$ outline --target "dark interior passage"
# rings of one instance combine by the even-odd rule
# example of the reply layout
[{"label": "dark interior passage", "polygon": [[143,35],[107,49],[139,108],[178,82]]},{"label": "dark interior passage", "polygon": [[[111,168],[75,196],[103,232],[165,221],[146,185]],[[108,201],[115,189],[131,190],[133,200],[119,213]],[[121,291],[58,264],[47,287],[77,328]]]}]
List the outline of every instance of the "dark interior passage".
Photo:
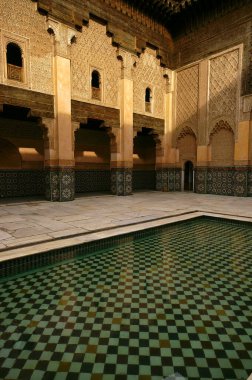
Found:
[{"label": "dark interior passage", "polygon": [[193,175],[194,171],[193,163],[190,161],[186,161],[184,167],[184,190],[187,191],[193,191]]},{"label": "dark interior passage", "polygon": [[142,128],[142,131],[138,132],[136,137],[134,138],[133,163],[133,190],[155,190],[156,186],[156,174],[155,170],[156,162],[156,144],[154,139],[151,134],[151,130],[147,128]]},{"label": "dark interior passage", "polygon": [[75,133],[75,187],[76,193],[97,192],[110,192],[110,139],[104,126],[102,120],[92,119],[88,119],[87,124],[81,124],[79,129]]}]

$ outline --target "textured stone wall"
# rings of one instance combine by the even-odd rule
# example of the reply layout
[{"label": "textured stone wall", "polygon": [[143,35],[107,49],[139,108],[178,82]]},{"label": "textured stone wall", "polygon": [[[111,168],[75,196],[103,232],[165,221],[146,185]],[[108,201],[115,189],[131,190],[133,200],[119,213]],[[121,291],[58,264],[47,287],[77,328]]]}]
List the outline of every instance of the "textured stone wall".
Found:
[{"label": "textured stone wall", "polygon": [[44,170],[0,170],[0,197],[3,198],[9,197],[30,196],[36,196],[41,195],[42,197],[45,193],[45,174]]},{"label": "textured stone wall", "polygon": [[178,140],[179,157],[179,161],[182,166],[184,162],[189,160],[193,162],[194,166],[196,164],[197,150],[197,148],[195,136],[187,134]]},{"label": "textured stone wall", "polygon": [[209,122],[208,126],[210,131],[220,119],[227,120],[234,132],[236,131],[237,118],[239,110],[238,105],[239,91],[239,48],[210,59],[209,64],[210,64],[209,83],[209,93],[208,118]]},{"label": "textured stone wall", "polygon": [[[39,14],[36,9],[36,4],[28,0],[13,0],[9,1],[0,1],[0,29],[2,40],[7,41],[8,39],[19,42],[21,40],[25,48],[23,53],[26,64],[28,80],[27,87],[40,92],[49,94],[53,94],[52,60],[53,47],[50,36],[47,32],[45,17]],[[5,59],[5,46],[2,46],[0,60],[0,82],[4,83],[3,63]],[[18,87],[22,87],[21,83]]]},{"label": "textured stone wall", "polygon": [[[150,48],[146,48],[144,52],[140,57],[133,72],[134,92],[134,112],[140,114],[146,114],[159,118],[164,119],[164,105],[165,85],[165,81],[163,77],[163,69],[160,65],[160,61],[156,57],[156,51]],[[152,104],[152,113],[145,113],[145,91],[148,86],[151,90]]]},{"label": "textured stone wall", "polygon": [[[176,107],[175,126],[173,136],[173,144],[177,143],[177,139],[180,133],[186,128],[192,129],[196,137],[200,135],[205,144],[209,143],[210,135],[218,123],[228,124],[236,135],[239,116],[239,98],[240,80],[242,60],[242,48],[240,46],[209,57],[196,64],[178,71],[176,77]],[[206,104],[201,104],[199,100],[200,93],[206,93]],[[203,73],[205,74],[200,76],[199,66],[208,66],[208,70]],[[199,118],[205,113],[203,120]],[[200,107],[205,107],[205,110]]]},{"label": "textured stone wall", "polygon": [[[72,99],[82,101],[86,101],[109,106],[118,107],[119,82],[121,75],[121,64],[117,59],[116,48],[112,46],[112,41],[106,34],[106,27],[90,19],[88,27],[83,27],[82,33],[78,32],[76,43],[72,45],[71,50],[72,89]],[[93,69],[98,70],[101,76],[101,90],[102,92],[101,101],[92,99],[91,96],[91,74]]]},{"label": "textured stone wall", "polygon": [[223,128],[218,131],[212,135],[211,140],[211,153],[212,159],[211,161],[212,165],[219,166],[232,166],[234,163],[234,134],[229,130]]},{"label": "textured stone wall", "polygon": [[243,43],[244,51],[242,65],[242,79],[241,94],[248,94],[252,92],[252,81],[251,50],[252,28],[251,22],[252,6],[251,1],[250,4],[236,9],[223,15],[216,16],[212,21],[193,28],[191,32],[185,34],[180,36],[174,40],[174,54],[172,62],[172,68],[177,68],[205,58],[214,52],[218,52]]},{"label": "textured stone wall", "polygon": [[199,65],[194,65],[178,72],[177,74],[176,87],[176,129],[180,131],[183,127],[188,126],[197,134],[198,122],[198,109],[199,87]]}]

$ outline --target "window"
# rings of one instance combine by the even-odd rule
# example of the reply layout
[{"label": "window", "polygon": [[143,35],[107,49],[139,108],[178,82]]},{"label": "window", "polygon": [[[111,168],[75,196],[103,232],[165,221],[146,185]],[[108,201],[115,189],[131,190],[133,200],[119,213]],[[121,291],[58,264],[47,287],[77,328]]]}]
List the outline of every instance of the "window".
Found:
[{"label": "window", "polygon": [[101,100],[101,79],[100,74],[97,70],[93,70],[92,73],[91,84],[92,94],[92,98],[97,100]]},{"label": "window", "polygon": [[21,48],[15,43],[10,42],[12,43],[8,43],[6,51],[7,69],[7,78],[13,80],[21,82],[23,81],[23,61]]},{"label": "window", "polygon": [[148,88],[146,88],[145,93],[145,111],[147,112],[151,112],[151,90],[148,86]]}]

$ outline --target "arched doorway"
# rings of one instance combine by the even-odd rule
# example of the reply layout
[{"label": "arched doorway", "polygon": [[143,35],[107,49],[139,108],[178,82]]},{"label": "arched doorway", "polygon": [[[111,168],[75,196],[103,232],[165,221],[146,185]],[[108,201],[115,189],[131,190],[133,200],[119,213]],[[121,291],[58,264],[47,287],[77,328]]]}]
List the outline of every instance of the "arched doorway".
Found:
[{"label": "arched doorway", "polygon": [[194,167],[192,162],[190,161],[186,161],[184,165],[184,191],[193,191],[194,181],[193,175],[194,173]]},{"label": "arched doorway", "polygon": [[140,132],[139,130],[134,138],[133,153],[133,190],[156,190],[156,174],[155,170],[156,164],[156,143],[154,138],[152,134],[152,130],[149,128],[142,128]]},{"label": "arched doorway", "polygon": [[76,193],[110,192],[111,185],[110,181],[111,177],[110,168],[110,155],[111,157],[110,137],[108,133],[108,128],[105,127],[103,120],[87,118],[87,124],[80,124],[80,128],[75,133],[75,189]]},{"label": "arched doorway", "polygon": [[32,116],[29,108],[3,104],[0,116],[0,198],[31,196],[43,196],[45,192],[44,152],[44,134],[42,125],[40,119]]}]

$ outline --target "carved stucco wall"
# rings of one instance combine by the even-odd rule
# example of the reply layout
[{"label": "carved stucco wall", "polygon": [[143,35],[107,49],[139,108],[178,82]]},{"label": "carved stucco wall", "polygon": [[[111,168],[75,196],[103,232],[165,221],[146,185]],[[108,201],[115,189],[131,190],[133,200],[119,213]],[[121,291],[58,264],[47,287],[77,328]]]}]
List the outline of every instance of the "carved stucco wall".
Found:
[{"label": "carved stucco wall", "polygon": [[164,106],[165,84],[165,80],[163,76],[163,69],[160,65],[160,61],[156,57],[156,52],[152,49],[146,48],[144,53],[140,57],[133,71],[134,91],[134,112],[141,114],[147,114],[145,111],[145,91],[148,86],[152,92],[152,116],[159,118],[164,118]]},{"label": "carved stucco wall", "polygon": [[193,66],[192,66],[178,72],[176,82],[176,128],[178,131],[185,127],[191,127],[195,134],[197,135],[198,119],[198,110],[199,88],[199,68],[198,64]]},{"label": "carved stucco wall", "polygon": [[234,135],[232,131],[229,129],[221,128],[216,130],[214,134],[211,137],[210,141],[211,145],[212,165],[220,166],[224,166],[233,165],[234,161]]},{"label": "carved stucco wall", "polygon": [[121,75],[121,63],[117,60],[116,49],[111,43],[111,39],[106,34],[106,27],[92,20],[90,20],[88,27],[83,27],[82,33],[77,32],[77,42],[71,46],[71,52],[72,84],[72,98],[76,100],[85,101],[91,101],[91,75],[92,69],[98,69],[101,75],[101,79],[102,97],[101,101],[96,101],[92,99],[94,103],[117,107],[118,106],[119,82]]},{"label": "carved stucco wall", "polygon": [[[49,35],[47,32],[45,17],[40,15],[37,11],[37,5],[29,0],[11,0],[9,1],[0,1],[0,14],[1,36],[6,33],[14,38],[20,36],[23,38],[27,39],[27,48],[25,54],[27,54],[26,60],[29,64],[28,71],[29,81],[28,85],[32,90],[44,93],[53,94],[52,63],[53,46]],[[4,55],[4,49],[3,47],[0,62],[3,63]],[[3,72],[0,77],[3,81]]]},{"label": "carved stucco wall", "polygon": [[208,110],[209,124],[209,132],[213,129],[215,125],[220,119],[227,120],[234,132],[235,132],[238,108],[237,101],[239,94],[238,89],[239,91],[239,48],[232,51],[228,52],[211,59],[210,60],[209,96],[209,106]]}]

